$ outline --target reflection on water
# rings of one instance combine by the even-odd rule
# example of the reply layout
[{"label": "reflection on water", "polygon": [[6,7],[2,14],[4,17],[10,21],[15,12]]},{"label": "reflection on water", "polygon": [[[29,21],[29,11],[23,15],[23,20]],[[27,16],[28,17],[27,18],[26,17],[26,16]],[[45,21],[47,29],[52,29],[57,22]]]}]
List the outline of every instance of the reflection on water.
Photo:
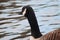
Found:
[{"label": "reflection on water", "polygon": [[0,0],[0,2],[8,2],[10,0]]},{"label": "reflection on water", "polygon": [[29,40],[29,37],[31,33],[30,32],[31,28],[30,30],[30,26],[27,20],[24,16],[20,15],[19,14],[23,6],[28,5],[32,6],[34,10],[38,21],[39,27],[41,31],[41,32],[43,35],[53,30],[60,28],[60,17],[59,19],[60,15],[60,0],[52,0],[54,1],[50,0],[37,0],[39,1],[35,0],[0,0],[0,40]]}]

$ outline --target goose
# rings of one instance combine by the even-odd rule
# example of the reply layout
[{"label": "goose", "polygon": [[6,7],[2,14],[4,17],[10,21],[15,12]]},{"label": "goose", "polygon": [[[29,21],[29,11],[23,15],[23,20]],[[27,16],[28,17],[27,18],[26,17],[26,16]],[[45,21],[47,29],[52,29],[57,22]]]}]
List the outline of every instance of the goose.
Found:
[{"label": "goose", "polygon": [[40,32],[37,20],[33,9],[31,6],[27,5],[28,6],[24,6],[22,9],[21,13],[18,14],[25,16],[27,18],[31,28],[31,33],[30,40],[60,40],[60,29],[57,29],[48,33],[44,35],[43,36],[41,32]]}]

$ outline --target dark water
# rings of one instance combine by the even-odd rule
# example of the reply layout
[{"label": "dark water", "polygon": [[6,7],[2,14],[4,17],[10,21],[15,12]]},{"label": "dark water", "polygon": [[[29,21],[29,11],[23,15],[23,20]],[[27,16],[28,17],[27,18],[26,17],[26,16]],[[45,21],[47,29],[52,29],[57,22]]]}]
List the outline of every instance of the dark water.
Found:
[{"label": "dark water", "polygon": [[31,33],[30,34],[30,29],[29,24],[27,20],[24,16],[20,15],[19,14],[23,6],[27,5],[31,5],[29,6],[33,7],[34,10],[38,21],[39,27],[41,31],[41,32],[43,35],[53,30],[60,28],[60,0],[37,0],[39,1],[35,0],[3,0],[1,1],[0,2],[0,40],[28,40]]}]

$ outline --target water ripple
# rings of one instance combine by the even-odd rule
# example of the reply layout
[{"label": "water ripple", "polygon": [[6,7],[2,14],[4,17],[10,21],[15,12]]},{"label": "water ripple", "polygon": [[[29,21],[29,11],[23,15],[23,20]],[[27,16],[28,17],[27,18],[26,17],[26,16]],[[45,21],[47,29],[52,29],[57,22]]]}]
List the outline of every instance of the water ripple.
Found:
[{"label": "water ripple", "polygon": [[[23,16],[18,14],[21,12],[22,7],[26,5],[30,5],[34,10],[36,14],[39,26],[41,30],[41,33],[44,34],[45,34],[51,31],[51,30],[59,28],[60,24],[60,17],[59,19],[60,15],[60,1],[58,0],[37,0],[39,1],[35,0],[0,0],[0,40],[29,40],[29,38],[31,35],[30,30],[31,32],[30,26],[28,22],[27,18],[26,18]],[[46,11],[46,9],[47,9],[47,10]],[[53,26],[53,27],[52,28],[52,26]]]},{"label": "water ripple", "polygon": [[51,17],[60,16],[60,14],[56,14],[52,15],[41,15],[41,17]]}]

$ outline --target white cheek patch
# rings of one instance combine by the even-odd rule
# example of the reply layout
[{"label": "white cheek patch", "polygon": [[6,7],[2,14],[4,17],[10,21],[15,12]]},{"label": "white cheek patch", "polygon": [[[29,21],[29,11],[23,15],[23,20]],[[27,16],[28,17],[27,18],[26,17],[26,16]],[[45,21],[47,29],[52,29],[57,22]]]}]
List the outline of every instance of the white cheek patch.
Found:
[{"label": "white cheek patch", "polygon": [[23,14],[24,16],[26,13],[26,9],[24,9]]}]

